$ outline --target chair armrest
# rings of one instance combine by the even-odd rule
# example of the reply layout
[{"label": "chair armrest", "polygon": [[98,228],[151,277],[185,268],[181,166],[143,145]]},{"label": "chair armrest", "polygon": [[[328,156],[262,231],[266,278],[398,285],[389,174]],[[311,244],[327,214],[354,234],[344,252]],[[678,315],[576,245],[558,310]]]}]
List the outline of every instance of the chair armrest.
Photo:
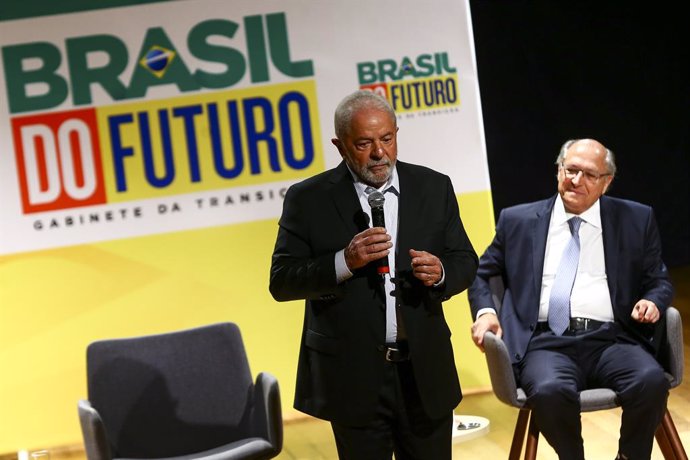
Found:
[{"label": "chair armrest", "polygon": [[281,452],[283,444],[283,424],[280,394],[278,381],[273,375],[267,372],[260,372],[257,377],[255,382],[256,416],[257,429],[261,432],[265,433],[267,441],[273,446],[275,455]]},{"label": "chair armrest", "polygon": [[523,407],[525,401],[524,392],[518,390],[510,358],[505,343],[492,332],[489,331],[485,333],[483,341],[484,349],[491,382],[493,390],[498,399],[506,404],[519,408]]},{"label": "chair armrest", "polygon": [[683,378],[684,366],[684,357],[683,334],[682,322],[680,314],[676,308],[669,306],[665,312],[666,318],[666,336],[667,358],[668,360],[667,367],[673,379],[670,383],[672,389],[681,384]]},{"label": "chair armrest", "polygon": [[86,455],[88,460],[111,460],[112,457],[106,431],[100,415],[87,399],[78,401],[78,410]]}]

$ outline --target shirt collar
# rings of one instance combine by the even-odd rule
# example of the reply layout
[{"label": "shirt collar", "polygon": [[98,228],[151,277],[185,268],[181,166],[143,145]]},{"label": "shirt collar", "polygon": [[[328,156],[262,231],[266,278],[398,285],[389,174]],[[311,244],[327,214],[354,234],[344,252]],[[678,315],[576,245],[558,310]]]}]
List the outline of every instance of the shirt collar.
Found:
[{"label": "shirt collar", "polygon": [[[601,228],[600,201],[598,198],[593,205],[585,211],[579,215],[582,220],[597,228]],[[553,214],[553,223],[557,225],[565,224],[570,218],[576,215],[566,211],[560,194],[554,205]]]},{"label": "shirt collar", "polygon": [[[382,186],[377,189],[383,193],[389,189],[397,195],[399,195],[400,191],[399,179],[396,166],[394,166],[391,175],[386,183]],[[346,163],[346,165],[352,176],[356,192],[359,197],[366,196],[367,195],[365,191],[369,185],[361,181],[359,178]]]}]

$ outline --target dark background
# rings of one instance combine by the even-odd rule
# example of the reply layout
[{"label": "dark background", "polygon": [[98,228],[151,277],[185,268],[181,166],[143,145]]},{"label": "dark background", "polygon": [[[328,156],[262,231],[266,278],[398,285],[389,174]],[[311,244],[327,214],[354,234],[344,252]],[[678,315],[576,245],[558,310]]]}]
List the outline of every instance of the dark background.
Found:
[{"label": "dark background", "polygon": [[663,2],[645,2],[646,6],[627,1],[571,1],[470,0],[491,183],[496,217],[502,208],[519,203],[545,198],[556,193],[555,160],[561,145],[566,139],[587,137],[597,139],[616,154],[618,174],[607,194],[645,203],[654,207],[661,234],[664,260],[669,267],[690,264],[690,189],[688,183],[688,170],[690,166],[690,24],[680,8]]}]

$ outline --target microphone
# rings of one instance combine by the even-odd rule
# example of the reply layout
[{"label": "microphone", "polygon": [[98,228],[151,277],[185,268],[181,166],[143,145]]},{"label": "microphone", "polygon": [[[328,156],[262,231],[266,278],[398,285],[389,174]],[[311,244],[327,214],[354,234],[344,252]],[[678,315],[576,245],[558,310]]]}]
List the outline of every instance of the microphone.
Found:
[{"label": "microphone", "polygon": [[[372,220],[372,227],[385,227],[384,208],[385,196],[379,191],[374,191],[368,195],[368,202],[371,208]],[[377,272],[382,275],[390,272],[388,260],[387,256],[376,261],[377,265]]]}]

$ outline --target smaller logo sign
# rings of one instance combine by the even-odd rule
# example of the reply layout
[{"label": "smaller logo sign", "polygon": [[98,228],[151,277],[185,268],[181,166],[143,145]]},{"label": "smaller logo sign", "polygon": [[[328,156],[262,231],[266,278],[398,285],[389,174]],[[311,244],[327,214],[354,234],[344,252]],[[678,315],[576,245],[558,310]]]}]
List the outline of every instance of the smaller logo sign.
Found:
[{"label": "smaller logo sign", "polygon": [[389,59],[361,62],[356,65],[361,89],[368,89],[380,94],[388,99],[396,113],[404,113],[429,111],[460,106],[460,99],[458,88],[457,70],[451,66],[447,52],[438,52],[433,54],[422,54],[413,59],[404,56],[400,61]]}]

